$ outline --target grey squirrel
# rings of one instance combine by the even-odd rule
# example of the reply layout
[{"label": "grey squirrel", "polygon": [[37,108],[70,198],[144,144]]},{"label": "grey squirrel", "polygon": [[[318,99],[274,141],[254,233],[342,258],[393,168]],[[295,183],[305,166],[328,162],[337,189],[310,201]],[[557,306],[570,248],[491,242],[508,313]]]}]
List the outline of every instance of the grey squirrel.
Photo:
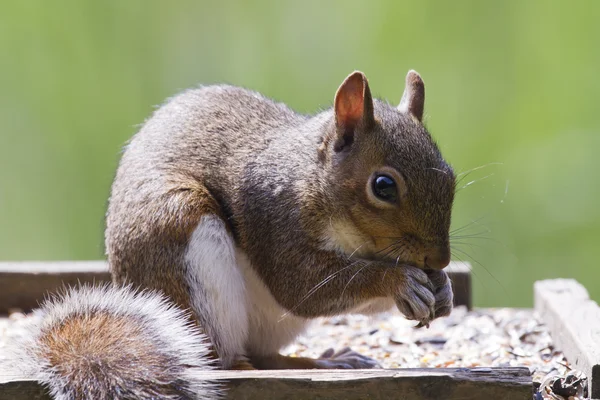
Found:
[{"label": "grey squirrel", "polygon": [[[422,122],[425,92],[422,78],[414,71],[407,73],[405,90],[398,108],[372,98],[366,77],[359,71],[350,74],[336,91],[333,107],[313,116],[302,115],[255,92],[227,85],[206,86],[182,92],[158,109],[126,146],[112,188],[106,220],[106,250],[115,288],[76,289],[42,308],[49,322],[37,327],[31,353],[53,393],[66,394],[59,399],[96,399],[77,376],[87,376],[87,383],[105,398],[212,398],[219,391],[208,383],[190,380],[187,369],[211,368],[205,359],[212,359],[216,367],[229,369],[338,368],[373,368],[378,363],[353,351],[327,352],[319,359],[285,357],[278,352],[305,330],[312,318],[350,313],[374,314],[397,307],[406,317],[426,326],[432,319],[450,314],[453,296],[449,280],[443,269],[450,261],[449,230],[456,178]],[[78,343],[84,337],[89,340],[80,353],[63,349],[64,343]],[[79,357],[78,374],[69,369]],[[140,295],[127,284],[146,290]],[[182,310],[190,310],[187,322]]]}]

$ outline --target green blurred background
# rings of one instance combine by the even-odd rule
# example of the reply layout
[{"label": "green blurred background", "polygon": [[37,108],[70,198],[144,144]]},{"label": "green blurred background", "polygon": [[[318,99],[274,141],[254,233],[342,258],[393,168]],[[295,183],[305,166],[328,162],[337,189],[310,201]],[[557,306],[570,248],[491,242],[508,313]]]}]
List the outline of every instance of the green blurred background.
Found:
[{"label": "green blurred background", "polygon": [[419,70],[427,86],[426,123],[458,173],[470,171],[456,199],[453,227],[462,229],[455,240],[455,258],[473,262],[476,306],[532,306],[532,282],[549,277],[574,277],[585,283],[595,299],[600,299],[595,251],[600,233],[599,181],[600,117],[600,1],[565,2],[397,1],[218,1],[47,1],[4,2],[0,18],[0,260],[97,259],[103,257],[103,214],[122,145],[163,99],[198,83],[227,82],[255,89],[307,113],[331,104],[336,88],[348,73],[358,68],[367,74],[374,94],[396,103],[400,98],[407,69]]}]

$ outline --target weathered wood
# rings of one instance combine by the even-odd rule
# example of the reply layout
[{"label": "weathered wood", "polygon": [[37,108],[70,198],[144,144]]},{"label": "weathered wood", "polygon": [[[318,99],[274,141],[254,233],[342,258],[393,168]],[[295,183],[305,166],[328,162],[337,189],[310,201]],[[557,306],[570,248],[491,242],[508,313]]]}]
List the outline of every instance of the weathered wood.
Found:
[{"label": "weathered wood", "polygon": [[[466,400],[495,399],[530,400],[532,396],[532,384],[530,372],[527,368],[482,368],[464,369],[407,369],[385,370],[297,370],[263,371],[214,371],[202,373],[202,376],[222,383],[227,390],[227,399],[246,400],[280,399],[291,400],[314,399],[357,399],[446,400]],[[49,399],[46,391],[36,381],[12,379],[8,382],[0,384],[0,399],[22,400],[29,399]]]},{"label": "weathered wood", "polygon": [[46,389],[37,382],[32,380],[15,380],[2,383],[0,378],[0,400],[50,400],[51,398]]},{"label": "weathered wood", "polygon": [[37,307],[47,294],[55,292],[65,285],[74,286],[80,283],[97,283],[111,281],[106,262],[102,261],[79,261],[77,262],[0,262],[0,314],[6,314],[12,309],[20,309],[26,312]]},{"label": "weathered wood", "polygon": [[548,328],[556,347],[564,353],[568,361],[581,371],[587,375],[591,398],[600,400],[600,308],[597,303],[591,300],[586,289],[576,281],[571,279],[555,279],[535,282],[534,286],[535,298],[535,308]]},{"label": "weathered wood", "polygon": [[[97,283],[110,281],[107,263],[103,261],[67,261],[63,262],[0,262],[0,314],[6,314],[11,309],[20,309],[26,312],[37,307],[39,303],[47,294],[55,292],[65,285],[72,286],[82,283]],[[446,268],[452,281],[455,295],[454,300],[454,305],[464,305],[471,309],[471,281],[469,264],[460,262],[453,262]]]},{"label": "weathered wood", "polygon": [[471,267],[469,263],[465,262],[451,262],[451,263],[446,270],[452,282],[454,298],[454,306],[466,306],[468,310],[472,310],[472,294],[471,271]]}]

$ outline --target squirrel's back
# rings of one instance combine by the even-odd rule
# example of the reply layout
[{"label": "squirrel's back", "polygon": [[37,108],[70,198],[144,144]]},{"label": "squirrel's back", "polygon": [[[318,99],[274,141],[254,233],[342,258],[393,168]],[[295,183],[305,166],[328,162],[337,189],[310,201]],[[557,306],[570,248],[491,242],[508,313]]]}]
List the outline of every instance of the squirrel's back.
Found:
[{"label": "squirrel's back", "polygon": [[284,104],[271,100],[256,92],[238,87],[226,85],[213,85],[186,90],[167,100],[145,123],[128,145],[120,164],[128,165],[132,161],[140,162],[146,160],[148,166],[168,170],[176,161],[178,172],[187,172],[198,176],[204,170],[225,170],[231,173],[231,168],[243,163],[245,158],[268,147],[272,140],[280,138],[291,126],[297,126],[309,117],[296,113]]},{"label": "squirrel's back", "polygon": [[87,287],[66,290],[62,295],[46,301],[38,311],[29,328],[30,335],[24,337],[13,355],[16,364],[23,374],[39,381],[48,387],[52,396],[57,400],[92,399],[209,399],[218,397],[219,387],[201,378],[202,372],[213,368],[207,357],[208,351],[207,339],[190,323],[187,315],[157,294],[147,291],[135,292],[129,287],[104,286],[95,288]]}]

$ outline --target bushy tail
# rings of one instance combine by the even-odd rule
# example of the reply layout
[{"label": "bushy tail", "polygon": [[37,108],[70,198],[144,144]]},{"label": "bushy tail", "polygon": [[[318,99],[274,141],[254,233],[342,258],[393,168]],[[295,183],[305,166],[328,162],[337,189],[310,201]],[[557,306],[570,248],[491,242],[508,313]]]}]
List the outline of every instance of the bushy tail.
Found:
[{"label": "bushy tail", "polygon": [[201,378],[202,372],[213,368],[208,357],[209,350],[208,339],[190,322],[186,314],[159,295],[148,291],[136,292],[131,289],[107,285],[100,287],[87,286],[67,290],[62,294],[45,302],[32,319],[29,329],[31,335],[24,337],[16,352],[18,365],[26,376],[35,378],[47,386],[56,400],[110,399],[214,399],[220,397],[218,386]]}]

